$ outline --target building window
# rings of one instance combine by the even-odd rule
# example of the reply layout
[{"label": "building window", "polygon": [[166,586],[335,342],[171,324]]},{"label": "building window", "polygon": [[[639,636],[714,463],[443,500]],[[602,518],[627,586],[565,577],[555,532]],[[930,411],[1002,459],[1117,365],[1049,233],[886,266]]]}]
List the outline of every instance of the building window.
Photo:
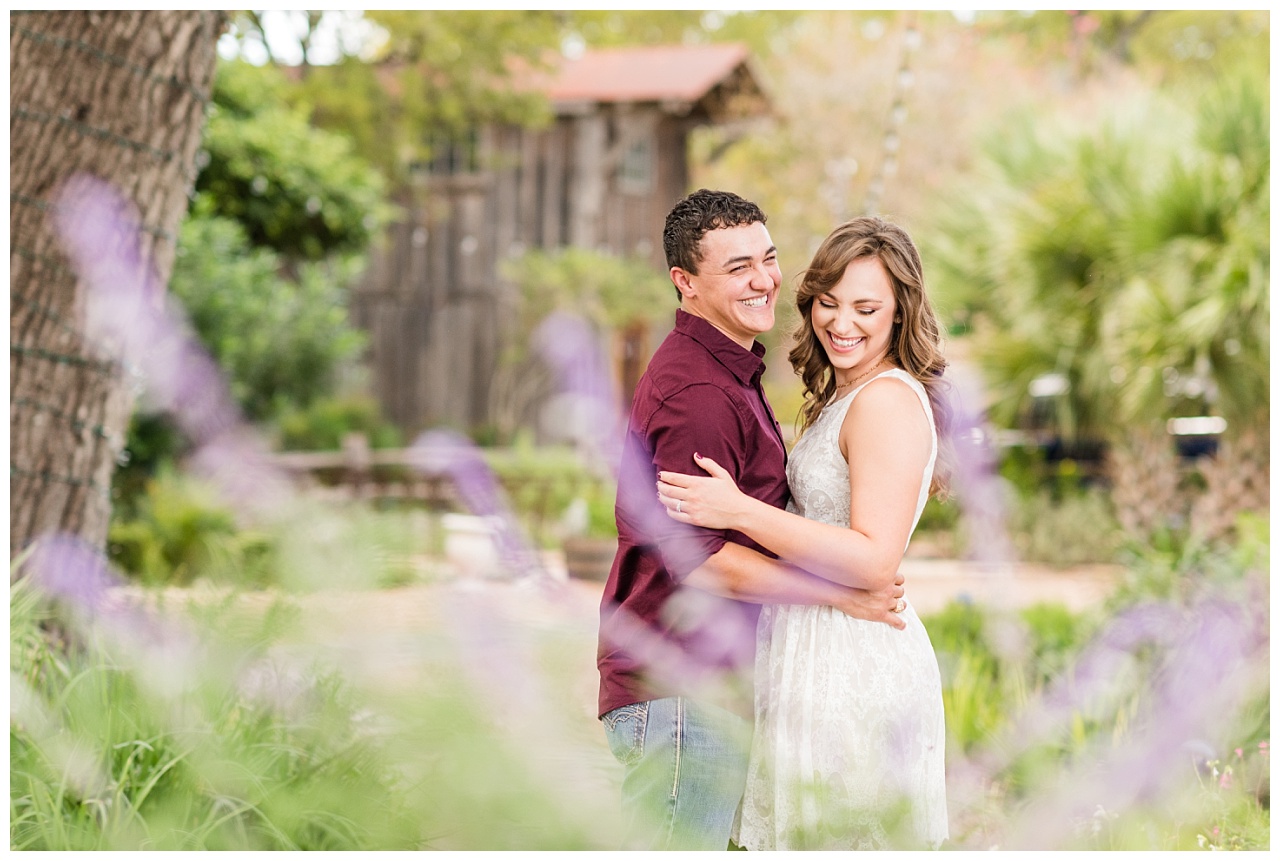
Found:
[{"label": "building window", "polygon": [[620,190],[630,193],[639,194],[647,193],[652,190],[654,169],[652,137],[645,135],[633,142],[624,153],[618,168],[618,181]]},{"label": "building window", "polygon": [[411,170],[416,173],[426,173],[433,176],[450,176],[476,173],[479,168],[479,133],[473,129],[456,136],[430,135],[427,140],[429,155],[427,160],[415,162],[411,165]]}]

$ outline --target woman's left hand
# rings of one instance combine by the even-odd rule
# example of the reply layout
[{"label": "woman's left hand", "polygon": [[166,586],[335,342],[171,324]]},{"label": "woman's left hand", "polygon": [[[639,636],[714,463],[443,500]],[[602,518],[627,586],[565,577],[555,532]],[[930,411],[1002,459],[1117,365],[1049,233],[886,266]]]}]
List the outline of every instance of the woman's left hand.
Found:
[{"label": "woman's left hand", "polygon": [[709,473],[709,478],[671,472],[659,472],[657,485],[659,498],[671,518],[697,526],[714,529],[739,529],[746,506],[751,500],[740,491],[730,474],[713,460],[694,453],[696,463]]}]

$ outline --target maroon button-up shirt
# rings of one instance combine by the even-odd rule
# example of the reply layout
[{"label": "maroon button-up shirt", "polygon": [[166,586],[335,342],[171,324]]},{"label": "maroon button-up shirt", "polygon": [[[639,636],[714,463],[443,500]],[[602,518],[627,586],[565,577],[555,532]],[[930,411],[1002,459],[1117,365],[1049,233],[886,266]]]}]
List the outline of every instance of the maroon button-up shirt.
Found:
[{"label": "maroon button-up shirt", "polygon": [[743,492],[781,508],[787,504],[786,452],[779,427],[761,387],[764,347],[757,342],[747,351],[703,319],[677,309],[675,327],[655,353],[635,392],[620,466],[616,507],[619,547],[602,598],[598,665],[600,673],[599,714],[636,702],[676,695],[697,696],[706,684],[732,670],[749,680],[753,664],[758,606],[723,598],[679,584],[729,541],[773,555],[737,531],[697,528],[670,519],[656,497],[658,470],[705,474],[693,461],[695,451],[726,468]]}]

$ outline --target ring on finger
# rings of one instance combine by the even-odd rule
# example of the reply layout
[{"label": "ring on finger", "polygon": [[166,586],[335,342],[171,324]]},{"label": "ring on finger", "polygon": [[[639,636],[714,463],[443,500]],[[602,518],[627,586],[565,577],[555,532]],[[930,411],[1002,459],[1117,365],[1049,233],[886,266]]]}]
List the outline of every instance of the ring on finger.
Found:
[{"label": "ring on finger", "polygon": [[893,607],[893,612],[898,613],[902,613],[906,608],[906,604],[905,599],[899,598],[896,603],[894,609]]},{"label": "ring on finger", "polygon": [[678,513],[682,513],[682,501],[678,499],[676,507],[676,512]]}]

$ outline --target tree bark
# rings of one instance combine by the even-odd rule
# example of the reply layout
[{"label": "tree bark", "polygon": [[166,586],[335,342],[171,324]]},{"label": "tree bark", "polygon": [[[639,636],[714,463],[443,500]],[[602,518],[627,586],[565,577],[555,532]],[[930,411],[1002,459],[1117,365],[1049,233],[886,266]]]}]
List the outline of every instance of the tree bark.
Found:
[{"label": "tree bark", "polygon": [[11,557],[45,533],[71,533],[98,547],[105,546],[111,504],[109,491],[114,465],[122,453],[137,383],[103,345],[90,342],[80,318],[86,286],[69,264],[54,226],[56,192],[70,176],[86,172],[110,183],[135,204],[140,222],[140,250],[161,284],[167,284],[176,250],[176,234],[194,186],[195,167],[216,61],[216,41],[227,20],[223,12],[198,11],[47,11],[11,13],[11,170],[11,361],[11,450],[10,535]]}]

